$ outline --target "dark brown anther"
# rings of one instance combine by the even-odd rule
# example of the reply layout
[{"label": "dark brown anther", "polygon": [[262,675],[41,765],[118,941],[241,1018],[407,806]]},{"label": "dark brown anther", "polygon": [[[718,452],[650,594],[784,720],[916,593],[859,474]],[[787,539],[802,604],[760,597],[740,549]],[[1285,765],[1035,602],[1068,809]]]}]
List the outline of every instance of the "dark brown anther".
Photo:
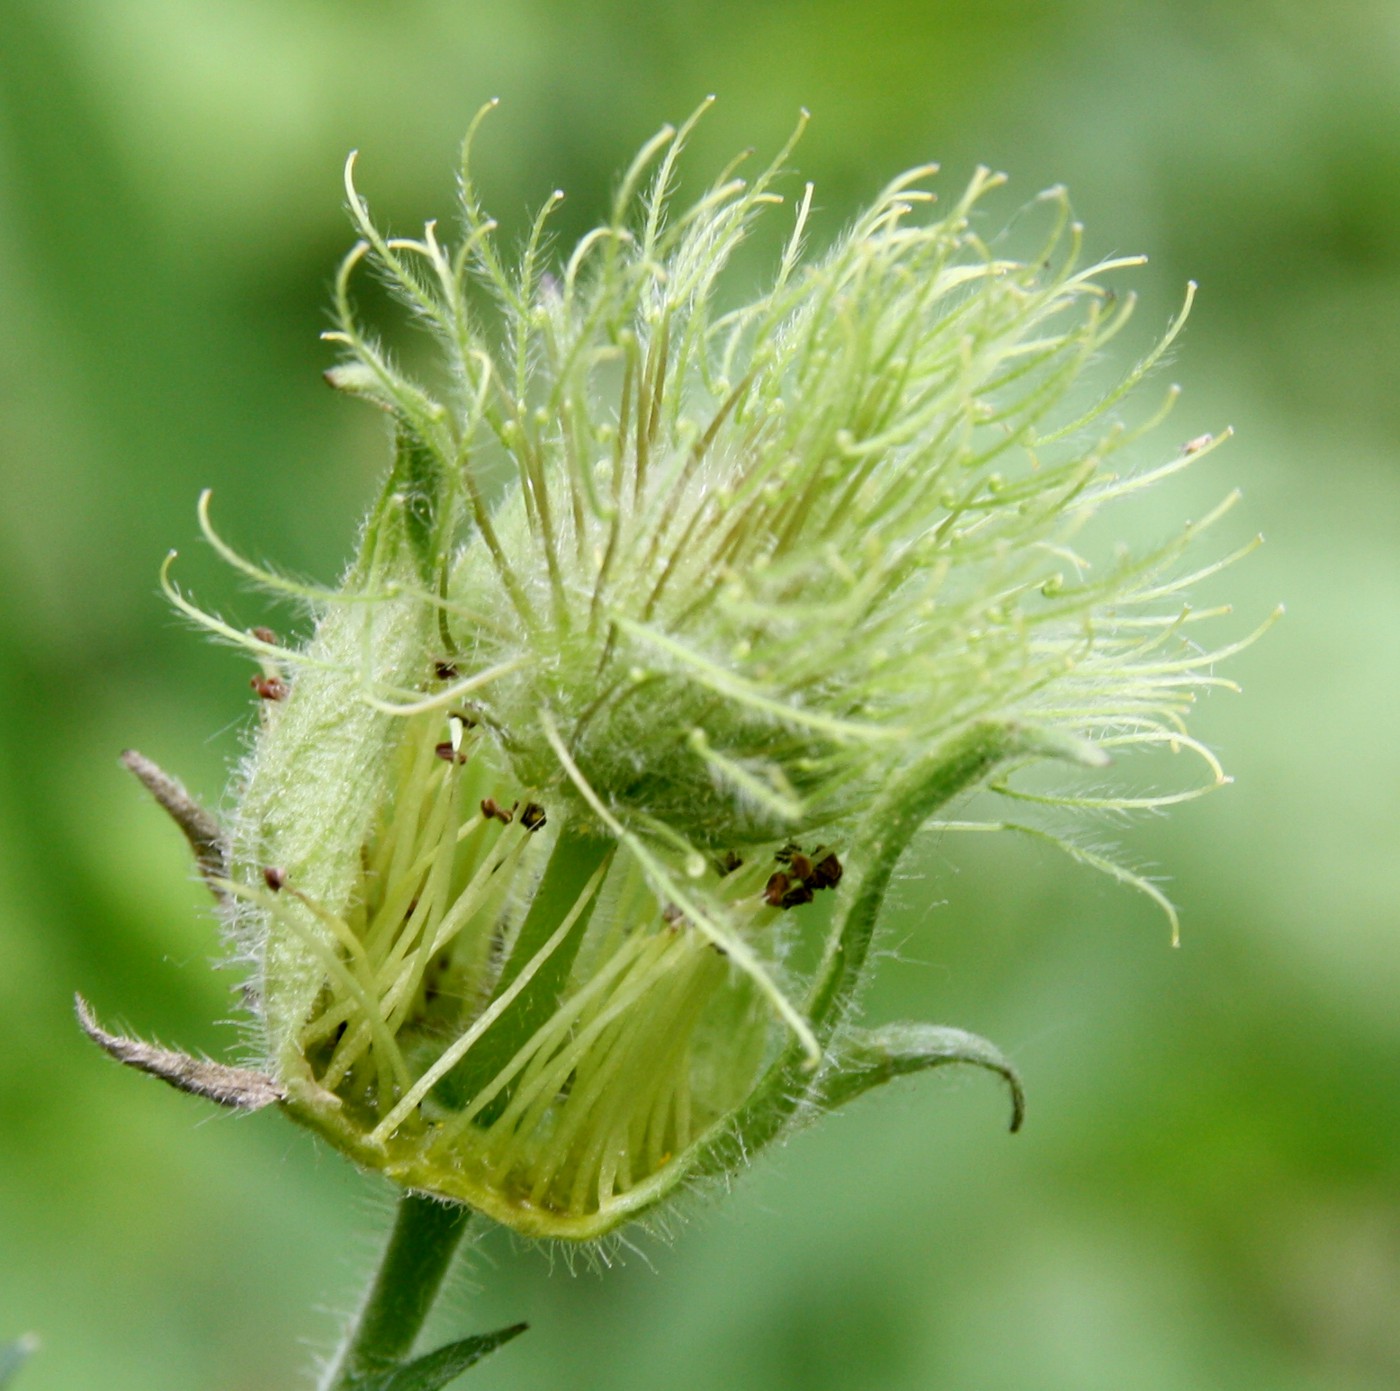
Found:
[{"label": "dark brown anther", "polygon": [[771,906],[778,907],[784,906],[784,899],[790,888],[791,881],[788,875],[782,871],[777,871],[771,875],[766,884],[763,896],[766,903]]},{"label": "dark brown anther", "polygon": [[280,640],[277,634],[271,629],[265,626],[255,626],[249,630],[251,636],[266,644],[273,646],[280,646]]},{"label": "dark brown anther", "polygon": [[811,902],[814,896],[814,892],[811,886],[805,883],[799,882],[791,886],[781,897],[780,906],[785,909],[789,909]]},{"label": "dark brown anther", "polygon": [[281,701],[286,697],[288,690],[287,684],[278,676],[256,675],[250,679],[250,686],[261,699],[271,701]]},{"label": "dark brown anther", "polygon": [[274,892],[280,891],[286,883],[286,875],[282,869],[272,866],[265,866],[262,871],[262,876],[268,889]]},{"label": "dark brown anther", "polygon": [[480,806],[482,817],[489,819],[496,819],[504,825],[510,824],[514,819],[513,809],[508,810],[502,807],[493,799],[488,797],[482,800]]},{"label": "dark brown anther", "polygon": [[467,762],[467,754],[454,747],[453,741],[449,740],[435,744],[434,749],[436,756],[444,761],[460,765]]},{"label": "dark brown anther", "polygon": [[811,878],[814,868],[812,860],[806,855],[799,852],[794,852],[789,859],[789,868],[792,875],[797,879],[806,882]]},{"label": "dark brown anther", "polygon": [[840,883],[843,875],[843,867],[834,853],[829,853],[817,863],[808,879],[809,884],[818,889],[833,888]]},{"label": "dark brown anther", "polygon": [[545,826],[547,822],[546,810],[538,804],[531,802],[526,804],[520,815],[520,821],[525,830],[533,832]]},{"label": "dark brown anther", "polygon": [[459,674],[459,669],[454,663],[448,660],[437,660],[434,665],[434,671],[437,679],[445,681],[455,679]]}]

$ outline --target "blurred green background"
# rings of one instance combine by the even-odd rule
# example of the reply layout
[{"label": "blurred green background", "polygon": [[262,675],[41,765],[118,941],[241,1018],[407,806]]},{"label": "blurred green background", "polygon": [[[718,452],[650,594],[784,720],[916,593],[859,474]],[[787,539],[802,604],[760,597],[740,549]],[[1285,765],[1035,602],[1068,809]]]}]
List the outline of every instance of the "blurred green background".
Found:
[{"label": "blurred green background", "polygon": [[1093,254],[1147,250],[1138,344],[1166,321],[1190,276],[1202,295],[1171,374],[1187,392],[1159,448],[1232,423],[1239,437],[1161,501],[1163,532],[1238,484],[1246,494],[1223,539],[1270,538],[1211,591],[1235,600],[1240,632],[1285,600],[1288,618],[1229,667],[1246,691],[1204,700],[1195,730],[1222,750],[1237,785],[1162,818],[1101,832],[1168,876],[1185,925],[1179,952],[1151,906],[1030,844],[928,837],[904,884],[874,1015],[926,1017],[986,1032],[1024,1069],[1032,1107],[1024,1134],[1004,1135],[1005,1099],[987,1078],[937,1076],[870,1099],[794,1143],[663,1245],[644,1236],[601,1276],[491,1233],[439,1324],[444,1335],[528,1317],[534,1330],[466,1382],[479,1388],[1010,1391],[1392,1391],[1400,1382],[1400,643],[1400,7],[1392,0],[1011,0],[641,4],[447,0],[0,0],[0,691],[0,1338],[34,1329],[45,1342],[20,1391],[263,1391],[303,1385],[308,1353],[329,1340],[386,1225],[383,1191],[274,1116],[224,1118],[108,1064],[76,1034],[69,1002],[80,987],[107,1021],[219,1055],[234,1043],[230,974],[211,971],[217,935],[174,833],[115,759],[135,744],[215,802],[251,717],[246,665],[182,628],[155,591],[160,558],[179,546],[181,581],[244,624],[280,617],[236,584],[197,537],[192,504],[207,484],[228,535],[303,574],[335,578],[385,450],[380,423],[320,384],[328,280],[350,237],[341,209],[341,160],[359,146],[362,184],[381,216],[401,230],[450,209],[456,142],[483,99],[504,99],[480,144],[481,185],[508,230],[557,185],[569,191],[561,234],[589,226],[639,141],[716,92],[689,167],[707,173],[744,144],[772,151],[805,103],[815,116],[797,162],[817,184],[828,233],[899,168],[937,157],[950,193],[980,160],[1011,174],[1004,216],[1051,182],[1069,185]]}]

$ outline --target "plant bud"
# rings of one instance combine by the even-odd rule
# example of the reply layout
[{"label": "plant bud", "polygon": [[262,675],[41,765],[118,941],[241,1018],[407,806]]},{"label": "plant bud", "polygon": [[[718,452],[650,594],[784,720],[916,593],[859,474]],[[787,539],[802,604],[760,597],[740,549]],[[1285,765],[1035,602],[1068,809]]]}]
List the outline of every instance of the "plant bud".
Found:
[{"label": "plant bud", "polygon": [[[1151,552],[1094,570],[1071,547],[1094,513],[1210,452],[1208,436],[1146,471],[1121,477],[1106,466],[1134,434],[1113,418],[1182,325],[1105,390],[1081,381],[1133,304],[1108,286],[1133,259],[1083,266],[1061,194],[1046,195],[1047,239],[1021,260],[993,253],[972,228],[973,207],[1001,181],[982,170],[942,218],[929,217],[928,168],[900,176],[820,257],[808,258],[809,185],[765,289],[745,305],[718,288],[725,264],[761,213],[776,217],[774,185],[792,146],[748,183],[728,170],[688,208],[672,196],[686,126],[652,140],[624,177],[611,218],[546,274],[547,202],[516,261],[506,262],[463,160],[461,242],[384,237],[346,172],[359,237],[337,278],[334,387],[373,402],[392,420],[395,458],[342,588],[315,593],[253,568],[204,523],[213,544],[245,573],[313,602],[320,620],[304,648],[227,628],[169,586],[176,603],[259,656],[260,721],[214,882],[245,960],[277,1104],[358,1161],[410,1188],[465,1202],[527,1235],[591,1239],[650,1209],[683,1182],[726,1175],[795,1123],[893,1076],[958,1060],[993,1069],[1021,1091],[1006,1059],[973,1035],[915,1024],[862,1033],[851,1020],[888,887],[911,837],[964,793],[1044,758],[1101,770],[1112,752],[1166,744],[1216,761],[1181,725],[1192,687],[1210,683],[1217,653],[1187,642],[1181,554],[1205,522]],[[436,343],[442,385],[412,381],[356,320],[350,284],[367,261]],[[1161,897],[1104,857],[1069,847],[1076,857]]]}]

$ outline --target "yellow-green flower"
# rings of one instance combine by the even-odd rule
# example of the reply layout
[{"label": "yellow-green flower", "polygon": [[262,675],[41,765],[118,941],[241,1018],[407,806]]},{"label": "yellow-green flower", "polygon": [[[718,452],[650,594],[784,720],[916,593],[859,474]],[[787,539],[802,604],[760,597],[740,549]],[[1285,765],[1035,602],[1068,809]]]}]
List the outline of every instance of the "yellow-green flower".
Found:
[{"label": "yellow-green flower", "polygon": [[[940,216],[920,168],[898,178],[823,253],[807,253],[811,185],[787,212],[776,192],[790,148],[749,182],[732,165],[692,204],[672,196],[687,127],[650,141],[622,180],[610,218],[556,263],[546,253],[550,199],[517,254],[503,250],[463,162],[461,237],[388,238],[377,229],[346,168],[350,211],[361,237],[337,278],[334,385],[383,409],[392,425],[395,458],[342,587],[316,592],[254,569],[204,526],[231,562],[314,607],[316,630],[303,648],[227,628],[170,588],[179,606],[260,656],[264,710],[228,829],[211,829],[164,786],[227,909],[232,940],[249,965],[269,1095],[352,1157],[411,1188],[462,1201],[527,1234],[591,1239],[646,1211],[685,1181],[725,1175],[793,1124],[896,1074],[955,1060],[982,1064],[1017,1082],[1001,1054],[971,1034],[912,1024],[863,1033],[851,1021],[888,884],[912,836],[962,794],[1044,758],[1102,770],[1118,752],[1158,744],[1196,751],[1214,783],[1220,768],[1184,726],[1193,689],[1214,682],[1215,653],[1189,642],[1183,553],[1211,517],[1148,554],[1080,557],[1075,540],[1091,517],[1206,453],[1206,438],[1140,471],[1118,461],[1169,403],[1131,426],[1121,407],[1178,331],[1185,309],[1148,357],[1103,384],[1101,358],[1133,306],[1113,285],[1135,258],[1084,266],[1062,194],[1045,195],[1046,239],[1019,258],[998,254],[976,232],[978,204],[1001,181],[982,171]],[[439,366],[430,383],[411,379],[357,320],[350,289],[362,265],[384,278],[431,340]],[[787,218],[789,233],[761,294],[736,303],[720,277],[758,217]],[[1155,891],[1097,855],[1078,857]]]}]

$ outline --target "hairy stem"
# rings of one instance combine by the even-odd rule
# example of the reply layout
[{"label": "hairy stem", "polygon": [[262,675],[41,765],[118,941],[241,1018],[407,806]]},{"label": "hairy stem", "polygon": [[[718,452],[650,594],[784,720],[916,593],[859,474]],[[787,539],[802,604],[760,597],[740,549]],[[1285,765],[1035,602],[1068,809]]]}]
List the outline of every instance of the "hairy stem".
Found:
[{"label": "hairy stem", "polygon": [[400,1198],[390,1238],[363,1305],[348,1331],[340,1352],[320,1382],[319,1391],[350,1391],[363,1379],[392,1367],[409,1353],[438,1294],[448,1268],[472,1215],[469,1207],[446,1203],[407,1191]]}]

